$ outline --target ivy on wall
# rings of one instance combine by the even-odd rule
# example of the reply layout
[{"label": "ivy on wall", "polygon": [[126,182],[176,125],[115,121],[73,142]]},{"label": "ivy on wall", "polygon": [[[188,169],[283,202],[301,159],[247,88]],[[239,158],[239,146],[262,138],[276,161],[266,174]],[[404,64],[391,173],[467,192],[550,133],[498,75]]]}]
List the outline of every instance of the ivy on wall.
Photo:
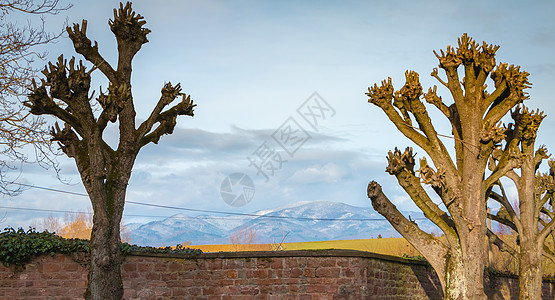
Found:
[{"label": "ivy on wall", "polygon": [[[90,245],[89,240],[81,239],[66,239],[49,232],[48,231],[38,232],[32,227],[27,230],[21,229],[5,228],[0,234],[0,260],[6,268],[13,264],[17,268],[22,267],[34,257],[46,254],[53,256],[57,253],[65,254],[76,253],[90,253]],[[158,248],[150,247],[145,247],[123,243],[121,246],[121,250],[124,255],[134,252],[149,253],[176,253],[189,254],[193,255],[202,253],[202,250],[187,248],[182,246]]]},{"label": "ivy on wall", "polygon": [[90,252],[89,241],[80,239],[65,239],[47,231],[38,232],[31,228],[26,231],[21,228],[16,230],[12,228],[6,228],[0,234],[0,259],[6,267],[13,265],[17,267],[21,267],[32,258],[44,254],[48,254],[52,256],[56,253]]}]

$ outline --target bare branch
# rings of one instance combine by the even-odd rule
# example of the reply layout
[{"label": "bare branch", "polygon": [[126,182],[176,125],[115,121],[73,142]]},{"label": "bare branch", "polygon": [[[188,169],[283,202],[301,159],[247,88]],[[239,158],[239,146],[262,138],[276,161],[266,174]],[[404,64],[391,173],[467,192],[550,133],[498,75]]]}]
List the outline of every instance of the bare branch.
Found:
[{"label": "bare branch", "polygon": [[514,257],[516,257],[517,253],[515,249],[506,243],[502,240],[494,233],[489,229],[487,231],[487,236],[490,242],[491,243],[497,246],[500,251],[506,252],[513,256]]},{"label": "bare branch", "polygon": [[488,218],[492,220],[500,223],[513,229],[513,230],[518,232],[518,230],[515,224],[511,221],[503,217],[502,217],[488,213],[487,216]]},{"label": "bare branch", "polygon": [[[40,25],[32,26],[31,20],[24,25],[11,22],[7,16],[13,13],[25,13],[34,18],[46,14],[56,14],[72,6],[60,7],[58,0],[44,0],[40,1],[26,0],[7,0],[0,3],[0,118],[2,125],[0,131],[0,153],[4,156],[0,162],[0,193],[11,195],[16,195],[22,190],[18,187],[13,188],[9,187],[13,179],[9,179],[5,172],[18,169],[12,162],[19,161],[21,165],[35,163],[46,169],[53,167],[57,172],[57,163],[54,159],[59,152],[54,147],[48,136],[48,128],[43,117],[30,115],[21,100],[29,91],[38,71],[34,66],[35,61],[45,59],[46,52],[37,51],[37,46],[48,44],[60,37],[61,33],[55,34],[46,31],[44,19],[40,18]],[[34,157],[22,149],[28,147],[34,150]]]},{"label": "bare branch", "polygon": [[183,95],[181,92],[181,87],[179,83],[175,86],[170,83],[166,83],[161,92],[162,96],[148,118],[142,123],[137,131],[140,137],[145,136],[159,120],[160,115],[164,108],[176,99],[179,95]]},{"label": "bare branch", "polygon": [[[194,116],[194,109],[195,105],[189,96],[182,94],[182,101],[169,109],[156,115],[155,113],[151,114],[152,119],[149,117],[140,127],[138,131],[141,135],[139,143],[139,148],[151,142],[156,144],[162,135],[172,133],[175,127],[177,117],[180,115]],[[161,109],[168,104],[162,104],[168,101],[173,101],[179,92],[176,92],[175,88],[170,88],[172,83],[168,83],[165,88],[169,88],[165,91],[163,90],[163,96],[159,102],[160,108]],[[152,131],[148,132],[155,123],[159,123],[158,127]],[[176,87],[180,90],[179,83]],[[164,93],[168,93],[165,97]]]},{"label": "bare branch", "polygon": [[543,250],[542,255],[546,257],[552,261],[554,264],[555,262],[555,253],[548,247],[544,243],[543,248]]},{"label": "bare branch", "polygon": [[78,24],[73,24],[73,30],[69,25],[66,29],[70,38],[72,41],[76,52],[84,56],[86,60],[90,62],[102,72],[111,82],[117,82],[118,77],[117,77],[116,73],[109,63],[103,58],[99,52],[97,41],[92,47],[90,39],[86,35],[87,24],[87,20],[83,20],[80,28]]},{"label": "bare branch", "polygon": [[540,198],[538,203],[537,206],[538,211],[547,214],[550,218],[554,218],[555,216],[552,212],[549,211],[544,207],[547,202],[551,199],[553,198],[553,193],[546,192],[543,196],[539,195],[536,195]]},{"label": "bare branch", "polygon": [[553,219],[547,223],[545,227],[541,230],[539,235],[539,239],[543,241],[553,230],[554,232],[555,224],[555,219]]},{"label": "bare branch", "polygon": [[409,71],[405,73],[406,79],[406,83],[395,95],[393,104],[402,111],[405,110],[411,113],[415,118],[420,128],[424,133],[431,148],[425,150],[429,154],[436,165],[442,165],[446,171],[452,174],[457,174],[456,169],[445,146],[438,138],[438,134],[433,125],[425,107],[420,98],[422,95],[422,88],[419,81],[418,73]]},{"label": "bare branch", "polygon": [[[522,225],[518,216],[513,207],[510,203],[506,193],[503,186],[500,181],[495,184],[498,185],[500,189],[502,194],[500,195],[495,192],[490,190],[486,197],[496,201],[502,205],[502,209],[507,213],[507,216],[495,216],[488,214],[488,218],[490,218],[512,228],[514,230],[519,233],[522,232]],[[500,212],[504,212],[501,209]]]},{"label": "bare branch", "polygon": [[375,83],[373,87],[369,87],[366,94],[369,98],[368,102],[380,107],[397,128],[400,131],[406,136],[415,141],[415,143],[425,150],[430,148],[429,142],[427,141],[425,136],[414,130],[410,122],[402,118],[392,105],[393,95],[393,86],[390,78],[386,81],[382,81],[380,88]]},{"label": "bare branch", "polygon": [[72,7],[72,5],[70,4],[64,7],[59,7],[59,0],[42,0],[42,2],[35,3],[35,1],[31,0],[9,0],[0,2],[0,9],[5,10],[15,10],[21,12],[32,14],[51,14],[55,15],[59,13]]},{"label": "bare branch", "polygon": [[[429,88],[428,93],[424,94],[424,97],[427,102],[434,105],[437,108],[450,120],[452,120],[452,113],[448,106],[444,104],[441,97],[437,95],[437,86],[432,87],[434,88]],[[437,69],[433,69],[436,71],[437,73]]]},{"label": "bare branch", "polygon": [[[482,185],[484,189],[488,189],[499,181],[499,179],[506,175],[511,171],[519,166],[520,162],[516,159],[503,159],[497,166],[489,176],[484,180],[484,184]],[[517,173],[512,172],[512,173],[518,177]]]},{"label": "bare branch", "polygon": [[[387,81],[382,81],[382,85],[378,88],[377,84],[368,89],[369,102],[381,108],[397,128],[397,129],[423,149],[430,155],[436,164],[445,166],[446,170],[452,174],[456,174],[456,170],[447,150],[439,139],[437,134],[423,104],[419,98],[422,94],[422,89],[418,79],[418,74],[415,72],[406,71],[406,84],[393,96],[393,88],[390,77]],[[412,127],[409,112],[415,117],[424,135],[421,134]],[[394,106],[400,111],[404,118],[400,116]]]},{"label": "bare branch", "polygon": [[438,76],[433,76],[437,79],[443,84],[446,85],[455,101],[455,103],[461,102],[464,98],[464,94],[460,84],[460,80],[457,71],[458,66],[461,64],[461,60],[457,56],[453,48],[449,46],[444,54],[443,50],[440,50],[441,56],[434,51],[434,53],[440,62],[440,67],[444,69],[448,79],[446,84],[444,81],[440,80]]},{"label": "bare branch", "polygon": [[[373,181],[369,183],[367,191],[368,197],[371,199],[373,208],[388,220],[397,231],[404,237],[421,253],[427,257],[431,265],[437,270],[445,270],[445,261],[443,258],[447,253],[447,248],[442,241],[431,235],[423,231],[414,223],[404,217],[396,208],[384,194],[380,185]],[[440,278],[443,278],[442,274],[438,274]]]},{"label": "bare branch", "polygon": [[123,3],[120,3],[120,9],[113,9],[114,17],[108,21],[111,30],[114,34],[116,38],[118,46],[118,65],[117,69],[120,76],[126,81],[130,79],[131,71],[131,62],[134,56],[140,49],[142,45],[148,42],[147,36],[151,31],[143,26],[147,23],[142,16],[134,12],[131,7],[131,3],[127,2],[124,7]]},{"label": "bare branch", "polygon": [[403,154],[397,149],[393,152],[390,151],[388,155],[388,166],[386,171],[392,175],[395,175],[399,183],[419,208],[423,211],[425,216],[440,228],[446,235],[450,243],[453,243],[457,236],[453,222],[447,213],[443,211],[431,200],[426,192],[422,187],[420,183],[420,179],[414,175],[414,158],[411,148],[407,148]]},{"label": "bare branch", "polygon": [[527,78],[529,74],[524,71],[520,71],[520,67],[512,65],[510,66],[501,62],[491,76],[495,83],[496,87],[502,87],[504,82],[507,85],[508,95],[505,96],[504,91],[498,98],[493,101],[489,110],[484,118],[485,122],[490,122],[491,124],[496,123],[512,108],[530,97],[523,91],[531,86]]}]

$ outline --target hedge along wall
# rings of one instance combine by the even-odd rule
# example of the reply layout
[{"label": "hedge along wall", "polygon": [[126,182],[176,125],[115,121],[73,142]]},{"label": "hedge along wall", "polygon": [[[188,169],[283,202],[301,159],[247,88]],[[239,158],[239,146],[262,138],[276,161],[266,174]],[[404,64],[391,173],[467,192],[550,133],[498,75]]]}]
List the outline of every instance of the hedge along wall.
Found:
[{"label": "hedge along wall", "polygon": [[[122,273],[125,291],[124,299],[442,299],[442,293],[437,276],[427,263],[365,252],[345,250],[250,252],[228,253],[205,253],[192,258],[181,255],[146,255],[137,253],[126,257],[122,267]],[[46,255],[35,259],[23,269],[17,271],[12,267],[0,266],[0,299],[81,299],[86,288],[87,268],[86,262],[63,255],[57,254],[53,257]],[[487,294],[490,299],[517,299],[518,282],[516,278],[492,276],[487,281]],[[555,283],[545,281],[543,288],[544,299],[555,299]]]}]

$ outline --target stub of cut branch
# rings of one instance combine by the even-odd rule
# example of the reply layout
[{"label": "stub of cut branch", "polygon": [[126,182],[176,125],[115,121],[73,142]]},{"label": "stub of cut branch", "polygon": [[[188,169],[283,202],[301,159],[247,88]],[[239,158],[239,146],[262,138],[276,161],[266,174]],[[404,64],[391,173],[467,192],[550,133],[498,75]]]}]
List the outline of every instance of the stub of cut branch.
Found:
[{"label": "stub of cut branch", "polygon": [[368,102],[373,104],[379,107],[384,108],[391,105],[393,97],[394,91],[391,78],[389,76],[387,80],[382,80],[381,87],[376,84],[368,88],[368,93],[365,94],[369,97]]},{"label": "stub of cut branch", "polygon": [[398,174],[403,168],[410,172],[414,174],[415,158],[414,160],[415,155],[413,155],[411,147],[407,147],[403,153],[397,148],[393,151],[388,151],[387,161],[388,159],[388,166],[386,170],[389,174],[394,175]]}]

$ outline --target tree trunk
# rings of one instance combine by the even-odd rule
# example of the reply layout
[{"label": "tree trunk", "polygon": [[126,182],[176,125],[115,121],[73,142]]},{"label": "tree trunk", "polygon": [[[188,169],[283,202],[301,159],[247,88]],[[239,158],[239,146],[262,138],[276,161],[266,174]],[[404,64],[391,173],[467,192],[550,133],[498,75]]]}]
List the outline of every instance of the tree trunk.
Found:
[{"label": "tree trunk", "polygon": [[466,286],[465,288],[466,276],[464,270],[464,261],[461,249],[451,249],[447,258],[446,256],[446,264],[445,277],[444,298],[450,300],[461,299],[465,299],[464,296],[466,293]]},{"label": "tree trunk", "polygon": [[121,249],[120,224],[124,206],[126,189],[125,185],[114,185],[112,180],[100,180],[96,183],[99,188],[89,193],[94,210],[93,225],[91,236],[91,262],[88,277],[88,287],[84,297],[87,299],[122,299],[123,295],[123,287],[121,275]]},{"label": "tree trunk", "polygon": [[484,290],[484,279],[483,277],[485,268],[486,254],[485,226],[480,225],[475,227],[468,233],[468,238],[462,240],[463,255],[465,278],[463,284],[465,288],[465,297],[460,299],[487,299]]},{"label": "tree trunk", "polygon": [[[479,247],[483,247],[484,243],[481,238],[480,246],[470,248],[467,246],[463,248],[452,247],[449,251],[446,260],[444,279],[445,284],[444,289],[444,295],[445,299],[453,300],[472,299],[487,299],[483,286],[483,276],[484,266],[476,257],[480,255],[472,251],[481,251]],[[469,241],[478,236],[477,234],[469,235]],[[469,246],[474,243],[468,243]]]},{"label": "tree trunk", "polygon": [[[457,205],[462,208],[461,214],[453,217],[460,237],[464,272],[464,276],[462,284],[465,292],[460,299],[487,299],[484,289],[484,272],[487,260],[487,241],[486,237],[487,229],[487,213],[485,200],[486,198],[485,194],[486,190],[483,186],[484,176],[484,172],[487,160],[480,156],[476,149],[468,147],[463,147],[463,163],[459,168],[461,182],[459,186],[460,192],[460,196],[459,203],[452,205]],[[463,135],[463,139],[470,142],[473,146],[480,143],[479,133],[482,125],[481,115],[473,113],[467,113],[466,121],[469,122],[464,126]],[[470,111],[479,106],[475,104],[460,110],[464,112]]]},{"label": "tree trunk", "polygon": [[542,249],[537,242],[531,242],[527,243],[521,241],[521,247],[519,257],[519,299],[541,299],[542,276],[541,265],[541,261]]},{"label": "tree trunk", "polygon": [[516,180],[520,202],[519,204],[520,214],[520,222],[522,225],[522,230],[519,234],[520,242],[519,265],[519,299],[541,299],[542,271],[542,265],[541,261],[543,250],[543,246],[545,239],[540,237],[539,223],[539,212],[540,208],[536,207],[537,203],[535,178],[536,164],[534,153],[534,143],[530,142],[526,143],[523,142],[523,150],[527,158],[523,162],[521,169],[521,177]]},{"label": "tree trunk", "polygon": [[105,222],[105,224],[99,224],[95,220],[91,237],[91,262],[88,277],[88,287],[85,298],[88,299],[122,299],[123,295],[121,272],[120,233],[119,224],[110,224],[111,222]]}]

